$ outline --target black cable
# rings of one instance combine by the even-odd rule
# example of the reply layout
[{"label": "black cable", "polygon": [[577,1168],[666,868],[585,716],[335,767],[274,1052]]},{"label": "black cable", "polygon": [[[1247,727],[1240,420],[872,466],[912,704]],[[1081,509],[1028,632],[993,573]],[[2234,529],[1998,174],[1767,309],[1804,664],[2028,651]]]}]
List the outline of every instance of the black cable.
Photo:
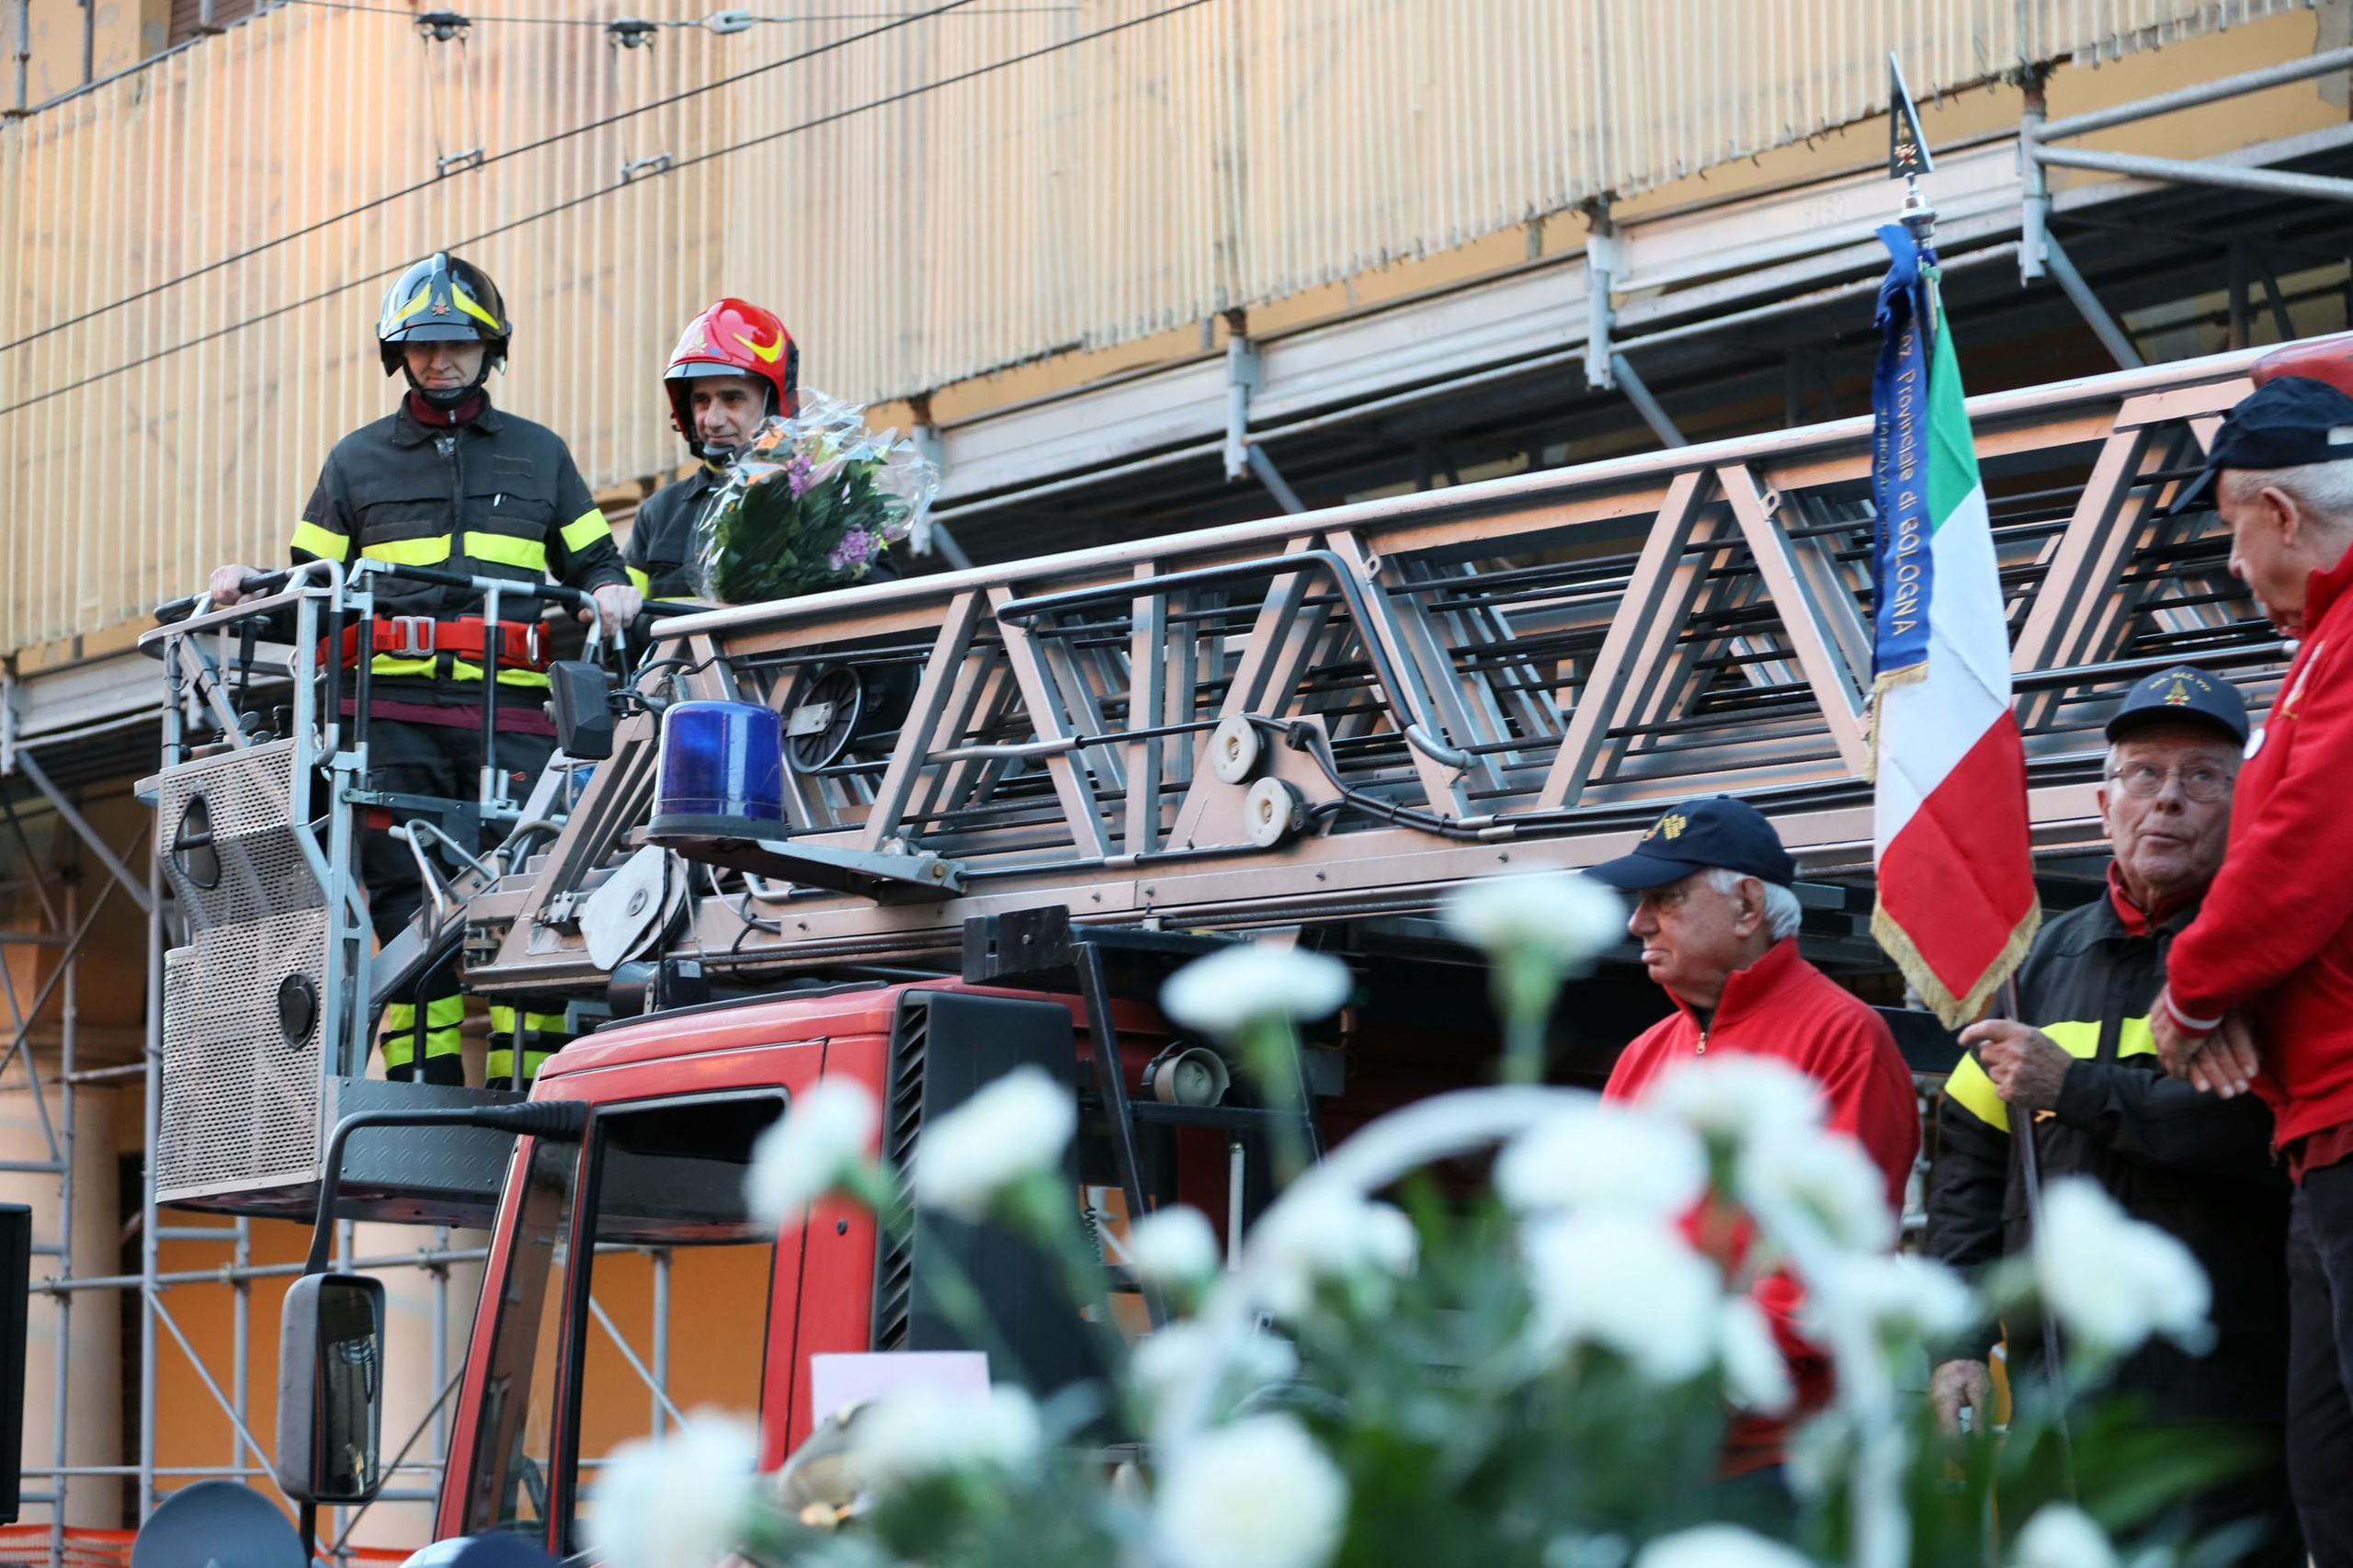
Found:
[{"label": "black cable", "polygon": [[[472,172],[750,78],[877,38],[915,22],[939,17],[971,4],[972,0],[946,0],[928,10],[906,14],[903,19],[829,42],[563,131],[485,157],[460,172]],[[175,288],[284,244],[440,185],[447,176],[438,173],[432,179],[415,182],[119,299],[0,345],[0,354],[11,351],[68,328]],[[347,284],[285,308],[297,309],[357,285]],[[369,281],[396,268],[359,280]],[[413,13],[392,12],[413,18]]]},{"label": "black cable", "polygon": [[[762,134],[675,163],[658,173],[667,175],[752,147],[829,125],[877,108],[885,108],[1211,3],[1208,0],[1179,0],[1159,10],[812,119]],[[136,359],[0,407],[0,417],[160,360],[396,274],[408,264],[404,263],[341,283]],[[582,194],[536,212],[497,225],[441,249],[463,248],[563,213],[656,176],[648,175]]]}]

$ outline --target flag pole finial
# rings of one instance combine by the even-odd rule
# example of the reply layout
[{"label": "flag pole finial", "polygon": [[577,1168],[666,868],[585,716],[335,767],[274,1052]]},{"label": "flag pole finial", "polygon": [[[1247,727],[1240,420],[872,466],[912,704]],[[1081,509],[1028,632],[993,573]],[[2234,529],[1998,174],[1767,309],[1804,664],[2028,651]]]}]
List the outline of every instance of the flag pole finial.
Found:
[{"label": "flag pole finial", "polygon": [[1920,187],[1920,176],[1933,172],[1933,158],[1927,142],[1916,107],[1908,90],[1897,55],[1890,51],[1890,140],[1889,177],[1905,180],[1905,194],[1898,218],[1911,232],[1915,242],[1925,250],[1932,244],[1935,209]]}]

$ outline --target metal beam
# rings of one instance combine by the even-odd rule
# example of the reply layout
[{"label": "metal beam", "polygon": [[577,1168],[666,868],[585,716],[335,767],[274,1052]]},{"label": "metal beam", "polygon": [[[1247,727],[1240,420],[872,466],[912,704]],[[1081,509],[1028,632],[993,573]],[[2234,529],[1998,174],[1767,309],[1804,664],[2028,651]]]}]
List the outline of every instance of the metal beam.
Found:
[{"label": "metal beam", "polygon": [[2047,123],[2041,131],[2045,137],[2072,137],[2347,69],[2353,69],[2353,48],[2339,48],[2295,61],[2205,83]]},{"label": "metal beam", "polygon": [[2058,147],[2037,142],[2029,148],[2029,156],[2042,164],[2170,182],[2200,185],[2326,201],[2353,202],[2353,180],[2242,165],[2207,160],[2178,160],[2128,153]]},{"label": "metal beam", "polygon": [[1616,383],[1664,446],[1674,448],[1687,447],[1688,442],[1622,353],[1612,354],[1610,361]]},{"label": "metal beam", "polygon": [[2043,243],[2045,258],[2049,270],[2120,369],[2136,370],[2146,365],[2124,327],[2109,312],[2087,284],[2057,238],[2046,233]]},{"label": "metal beam", "polygon": [[15,759],[18,767],[33,781],[58,813],[144,913],[153,908],[144,879],[135,875],[105,842],[47,775],[30,751],[19,749]]}]

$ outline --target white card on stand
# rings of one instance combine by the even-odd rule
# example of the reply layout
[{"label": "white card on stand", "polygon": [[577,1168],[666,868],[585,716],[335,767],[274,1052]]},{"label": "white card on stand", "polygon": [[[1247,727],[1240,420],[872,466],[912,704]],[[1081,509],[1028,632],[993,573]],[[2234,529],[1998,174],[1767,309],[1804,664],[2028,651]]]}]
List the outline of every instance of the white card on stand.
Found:
[{"label": "white card on stand", "polygon": [[885,1399],[915,1389],[932,1390],[947,1393],[985,1395],[990,1386],[986,1355],[978,1351],[904,1351],[901,1352],[816,1354],[812,1357],[812,1411],[818,1424],[854,1403]]}]

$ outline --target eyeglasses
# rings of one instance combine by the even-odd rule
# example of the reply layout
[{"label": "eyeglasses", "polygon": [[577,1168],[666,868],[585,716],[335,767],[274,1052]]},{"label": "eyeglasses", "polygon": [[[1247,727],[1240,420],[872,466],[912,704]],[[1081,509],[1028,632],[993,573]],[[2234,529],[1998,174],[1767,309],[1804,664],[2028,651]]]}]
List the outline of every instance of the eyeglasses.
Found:
[{"label": "eyeglasses", "polygon": [[2168,778],[2178,778],[2184,795],[2193,801],[2211,803],[2222,800],[2229,792],[2234,781],[2232,773],[2224,768],[2210,763],[2196,763],[2165,770],[2145,763],[2135,763],[2120,767],[2109,775],[2126,793],[2138,798],[2152,798],[2160,793]]}]

